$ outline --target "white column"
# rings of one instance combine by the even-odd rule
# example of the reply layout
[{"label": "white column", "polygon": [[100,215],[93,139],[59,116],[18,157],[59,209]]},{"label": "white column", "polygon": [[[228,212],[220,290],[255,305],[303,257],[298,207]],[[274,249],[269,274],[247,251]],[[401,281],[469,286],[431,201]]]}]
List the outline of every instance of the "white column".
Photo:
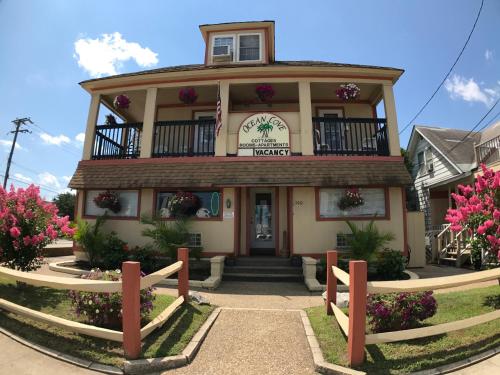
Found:
[{"label": "white column", "polygon": [[313,136],[312,113],[311,94],[310,81],[299,81],[299,96],[300,118],[301,151],[302,155],[314,155]]},{"label": "white column", "polygon": [[390,156],[401,156],[400,149],[399,135],[396,111],[395,101],[393,91],[393,85],[390,83],[383,83],[383,94],[385,113],[387,121],[387,128],[389,144]]},{"label": "white column", "polygon": [[99,113],[99,108],[100,104],[101,96],[100,94],[91,94],[91,101],[88,116],[86,128],[82,159],[85,160],[91,160],[93,148],[95,136],[95,130]]},{"label": "white column", "polygon": [[156,111],[157,88],[148,88],[146,94],[145,111],[144,109],[143,128],[141,138],[141,145],[140,158],[150,158],[152,153],[153,142],[154,126]]},{"label": "white column", "polygon": [[226,156],[227,154],[228,131],[229,125],[229,81],[221,81],[220,84],[221,110],[222,127],[218,136],[216,136],[215,145],[215,156]]}]

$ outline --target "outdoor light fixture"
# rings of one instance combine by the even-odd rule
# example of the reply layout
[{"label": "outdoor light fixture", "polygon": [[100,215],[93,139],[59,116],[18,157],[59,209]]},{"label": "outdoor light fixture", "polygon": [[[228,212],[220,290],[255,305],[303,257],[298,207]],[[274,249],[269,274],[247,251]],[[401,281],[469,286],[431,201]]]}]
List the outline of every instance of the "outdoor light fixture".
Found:
[{"label": "outdoor light fixture", "polygon": [[231,200],[229,198],[227,199],[226,200],[226,208],[229,208],[227,209],[231,208],[231,204],[232,204]]}]

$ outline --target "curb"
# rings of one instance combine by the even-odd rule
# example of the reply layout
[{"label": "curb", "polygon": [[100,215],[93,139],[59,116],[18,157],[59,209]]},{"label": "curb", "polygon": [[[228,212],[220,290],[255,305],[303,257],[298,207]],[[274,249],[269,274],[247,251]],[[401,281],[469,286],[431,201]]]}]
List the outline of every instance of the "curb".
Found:
[{"label": "curb", "polygon": [[165,357],[135,360],[124,360],[124,374],[141,374],[149,372],[162,371],[176,368],[184,366],[193,361],[200,347],[220,312],[222,308],[216,308],[194,336],[180,355]]},{"label": "curb", "polygon": [[[366,375],[366,373],[364,372],[326,362],[324,358],[306,312],[302,310],[300,310],[302,321],[307,339],[313,358],[316,371],[322,374],[331,375]],[[466,368],[472,365],[479,363],[500,353],[500,346],[495,348],[460,361],[430,369],[410,373],[410,375],[438,375],[445,374]]]},{"label": "curb", "polygon": [[0,326],[0,333],[5,335],[23,345],[53,358],[76,366],[103,373],[112,375],[123,374],[123,371],[119,368],[115,366],[105,365],[76,357],[51,349],[45,347],[28,341],[5,329]]}]

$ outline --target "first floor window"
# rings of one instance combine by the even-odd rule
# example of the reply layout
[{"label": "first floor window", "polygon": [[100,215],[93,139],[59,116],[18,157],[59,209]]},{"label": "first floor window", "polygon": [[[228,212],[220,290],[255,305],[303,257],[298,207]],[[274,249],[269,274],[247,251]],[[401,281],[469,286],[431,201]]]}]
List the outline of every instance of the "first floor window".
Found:
[{"label": "first floor window", "polygon": [[343,209],[339,208],[339,203],[345,195],[347,189],[341,188],[324,188],[319,190],[319,212],[320,218],[333,218],[366,217],[368,219],[373,216],[382,217],[386,217],[386,207],[385,190],[382,188],[359,188],[359,193],[363,200],[363,204]]},{"label": "first floor window", "polygon": [[156,214],[162,218],[195,217],[201,219],[215,218],[220,217],[221,193],[218,191],[162,191],[157,193],[156,204]]},{"label": "first floor window", "polygon": [[[139,191],[135,190],[87,190],[85,193],[85,200],[84,215],[89,216],[102,216],[105,212],[108,216],[115,217],[137,217],[138,213]],[[111,201],[112,204],[106,204],[106,200]]]}]

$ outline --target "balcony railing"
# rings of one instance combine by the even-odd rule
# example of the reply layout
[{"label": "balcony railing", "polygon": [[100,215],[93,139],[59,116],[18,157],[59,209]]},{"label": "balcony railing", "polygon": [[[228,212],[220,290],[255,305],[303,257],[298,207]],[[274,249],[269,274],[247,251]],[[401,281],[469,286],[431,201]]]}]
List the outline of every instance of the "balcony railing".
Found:
[{"label": "balcony railing", "polygon": [[313,117],[313,131],[314,149],[315,155],[368,155],[389,156],[389,150],[386,119],[356,118],[347,118]]},{"label": "balcony railing", "polygon": [[107,125],[100,125],[96,126],[94,145],[92,156],[92,159],[125,159],[138,158],[140,154],[141,133],[143,124],[141,123],[123,123],[125,124]]},{"label": "balcony railing", "polygon": [[483,143],[476,146],[476,150],[477,160],[478,164],[483,163],[488,165],[500,160],[500,136],[491,139]]},{"label": "balcony railing", "polygon": [[198,120],[186,120],[164,121],[156,122],[154,126],[153,157],[168,157],[191,156],[215,156],[215,119],[200,119]]}]

